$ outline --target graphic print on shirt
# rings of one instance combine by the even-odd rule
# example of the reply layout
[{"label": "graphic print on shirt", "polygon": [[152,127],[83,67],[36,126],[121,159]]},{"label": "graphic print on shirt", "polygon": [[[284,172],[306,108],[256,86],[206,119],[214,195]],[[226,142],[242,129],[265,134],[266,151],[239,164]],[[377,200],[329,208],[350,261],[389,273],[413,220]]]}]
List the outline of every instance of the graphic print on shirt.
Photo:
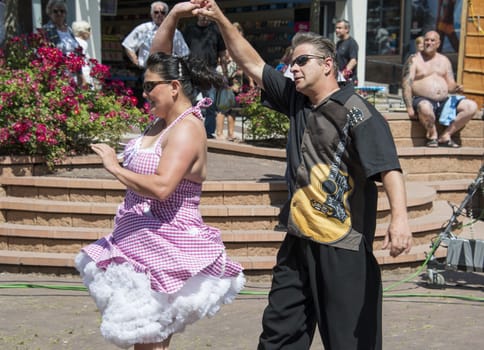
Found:
[{"label": "graphic print on shirt", "polygon": [[354,107],[347,113],[347,119],[343,131],[343,137],[339,140],[332,164],[317,163],[310,168],[310,180],[308,185],[297,190],[294,195],[291,202],[291,214],[292,220],[303,234],[318,242],[327,243],[336,242],[350,232],[351,226],[351,218],[348,206],[348,198],[354,187],[353,179],[340,169],[341,157],[346,147],[349,127],[357,123],[363,119],[363,113],[358,109]]}]

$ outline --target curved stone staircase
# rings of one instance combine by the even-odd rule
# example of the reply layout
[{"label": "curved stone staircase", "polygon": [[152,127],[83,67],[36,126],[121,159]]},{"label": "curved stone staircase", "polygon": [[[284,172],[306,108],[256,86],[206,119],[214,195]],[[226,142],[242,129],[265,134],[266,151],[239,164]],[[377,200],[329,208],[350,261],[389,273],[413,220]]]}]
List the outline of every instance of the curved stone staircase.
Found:
[{"label": "curved stone staircase", "polygon": [[[40,176],[35,169],[17,169],[13,172],[3,171],[0,178],[0,270],[19,272],[73,273],[73,257],[81,247],[106,234],[111,230],[115,211],[124,194],[124,187],[117,180],[69,178]],[[431,240],[435,237],[452,214],[452,209],[447,202],[459,205],[484,161],[484,121],[475,118],[461,133],[460,138],[463,148],[457,149],[420,147],[424,141],[423,132],[402,113],[387,113],[387,117],[397,144],[401,162],[407,179],[408,208],[411,229],[414,234],[414,247],[410,254],[392,258],[381,248],[389,217],[388,201],[381,189],[378,205],[378,223],[374,248],[376,257],[384,269],[421,264],[430,248]],[[285,233],[274,230],[280,208],[287,197],[285,184],[280,181],[265,182],[241,181],[207,181],[203,187],[201,210],[205,222],[220,229],[229,255],[243,265],[249,277],[260,279],[270,278],[270,271],[275,261],[276,254]],[[284,158],[284,151],[209,140],[210,151],[243,154],[259,157]],[[436,256],[445,256],[445,249],[438,249]],[[86,163],[93,162],[97,158],[87,157]],[[85,163],[77,166],[90,166]]]}]

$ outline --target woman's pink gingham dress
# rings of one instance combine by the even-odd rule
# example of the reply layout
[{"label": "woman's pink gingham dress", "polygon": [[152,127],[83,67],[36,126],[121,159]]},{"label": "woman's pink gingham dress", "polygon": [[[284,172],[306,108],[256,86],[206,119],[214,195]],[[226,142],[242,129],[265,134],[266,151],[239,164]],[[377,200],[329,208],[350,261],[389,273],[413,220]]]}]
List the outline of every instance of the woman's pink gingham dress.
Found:
[{"label": "woman's pink gingham dress", "polygon": [[[91,260],[97,266],[92,276],[83,276],[85,284],[89,286],[99,273],[117,265],[127,266],[136,273],[145,275],[149,280],[152,291],[174,295],[181,292],[187,281],[195,278],[202,282],[207,279],[216,281],[226,279],[229,283],[226,291],[217,291],[220,300],[214,303],[216,310],[221,303],[230,302],[243,286],[242,267],[228,258],[218,229],[204,225],[199,209],[201,190],[202,185],[183,179],[169,198],[163,201],[146,198],[128,189],[125,199],[118,209],[113,232],[109,235],[84,248],[76,260],[76,265],[83,275],[88,274],[86,266]],[[164,134],[174,125],[190,113],[202,117],[198,105],[180,115],[170,126],[163,131],[153,149],[139,149],[141,137],[129,143],[124,152],[125,161],[124,166],[137,173],[152,174],[157,168],[162,151],[160,144]],[[136,338],[125,343],[118,341],[120,346],[131,344],[140,339]],[[180,331],[180,326],[173,329],[169,328],[165,333]],[[192,285],[190,293],[198,294],[197,287]],[[151,336],[142,338],[143,342],[154,340]],[[162,304],[162,310],[168,306]],[[91,295],[95,293],[90,289]],[[167,338],[163,335],[161,339]]]}]

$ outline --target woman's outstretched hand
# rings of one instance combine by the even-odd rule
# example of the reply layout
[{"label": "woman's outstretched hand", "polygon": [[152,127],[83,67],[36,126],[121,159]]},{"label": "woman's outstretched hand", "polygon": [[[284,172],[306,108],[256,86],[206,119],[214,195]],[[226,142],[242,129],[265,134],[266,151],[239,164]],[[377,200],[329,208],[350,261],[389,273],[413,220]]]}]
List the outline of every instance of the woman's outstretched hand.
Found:
[{"label": "woman's outstretched hand", "polygon": [[91,144],[90,146],[93,151],[100,157],[106,170],[110,172],[110,173],[115,175],[116,169],[120,167],[115,150],[108,145],[103,143],[97,144]]}]

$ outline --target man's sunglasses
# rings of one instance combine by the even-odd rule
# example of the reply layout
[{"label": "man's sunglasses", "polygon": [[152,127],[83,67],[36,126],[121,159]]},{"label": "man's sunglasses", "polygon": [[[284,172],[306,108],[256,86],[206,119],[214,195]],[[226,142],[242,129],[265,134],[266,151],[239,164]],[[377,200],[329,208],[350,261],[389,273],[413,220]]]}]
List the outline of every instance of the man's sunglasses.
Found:
[{"label": "man's sunglasses", "polygon": [[163,11],[165,10],[161,11],[156,10],[152,12],[156,15],[162,14],[165,15],[167,14],[167,11]]},{"label": "man's sunglasses", "polygon": [[168,84],[172,82],[172,80],[165,80],[161,81],[145,81],[142,86],[144,92],[149,93],[158,85],[163,84]]},{"label": "man's sunglasses", "polygon": [[307,64],[307,62],[311,59],[325,59],[328,57],[315,55],[309,54],[304,54],[297,57],[291,62],[291,66],[293,66],[297,64],[300,68],[301,67]]},{"label": "man's sunglasses", "polygon": [[65,14],[66,11],[62,9],[54,9],[51,11],[55,14]]}]

